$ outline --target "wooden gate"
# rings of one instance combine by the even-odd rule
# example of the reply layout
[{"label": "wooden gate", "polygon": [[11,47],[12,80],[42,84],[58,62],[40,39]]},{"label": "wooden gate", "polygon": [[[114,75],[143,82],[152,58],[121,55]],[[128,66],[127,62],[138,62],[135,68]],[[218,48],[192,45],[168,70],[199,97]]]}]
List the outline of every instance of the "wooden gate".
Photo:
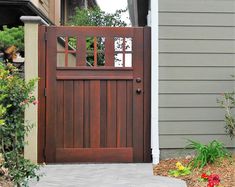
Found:
[{"label": "wooden gate", "polygon": [[144,28],[122,28],[100,27],[61,27],[49,26],[51,27],[39,26],[39,58],[40,62],[39,69],[40,80],[39,87],[39,148],[38,152],[39,162],[55,163],[72,162],[146,162],[150,161],[150,50],[150,30],[148,27]]}]

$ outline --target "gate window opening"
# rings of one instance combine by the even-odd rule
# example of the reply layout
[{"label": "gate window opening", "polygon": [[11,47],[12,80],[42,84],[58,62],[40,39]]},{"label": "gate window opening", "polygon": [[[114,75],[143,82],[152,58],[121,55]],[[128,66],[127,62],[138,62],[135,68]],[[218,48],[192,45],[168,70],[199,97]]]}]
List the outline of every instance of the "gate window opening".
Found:
[{"label": "gate window opening", "polygon": [[76,62],[77,44],[77,37],[73,36],[68,36],[70,37],[65,36],[67,37],[57,37],[57,67],[76,67]]},{"label": "gate window opening", "polygon": [[128,67],[132,67],[132,52],[133,54],[132,47],[132,37],[112,37],[106,36],[108,37],[98,36],[79,36],[79,33],[77,33],[76,36],[63,36],[57,37],[57,67],[100,67],[105,66],[114,67],[121,67],[123,68]]},{"label": "gate window opening", "polygon": [[116,37],[114,39],[114,49],[115,53],[114,66],[117,67],[132,67],[132,38],[128,38]]},{"label": "gate window opening", "polygon": [[104,66],[105,64],[105,38],[103,37],[86,37],[86,65],[89,66]]}]

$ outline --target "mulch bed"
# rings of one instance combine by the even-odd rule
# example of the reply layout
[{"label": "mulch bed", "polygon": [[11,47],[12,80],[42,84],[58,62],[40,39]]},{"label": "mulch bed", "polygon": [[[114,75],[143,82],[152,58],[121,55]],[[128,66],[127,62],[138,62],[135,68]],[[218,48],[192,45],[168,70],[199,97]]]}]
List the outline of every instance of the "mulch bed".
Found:
[{"label": "mulch bed", "polygon": [[0,187],[12,187],[15,185],[11,184],[13,183],[9,181],[2,177],[0,177]]},{"label": "mulch bed", "polygon": [[[178,178],[183,180],[186,181],[188,187],[205,187],[207,186],[207,182],[201,182],[198,180],[201,176],[201,174],[210,171],[210,173],[217,174],[219,175],[221,182],[220,181],[220,186],[227,187],[235,187],[235,155],[230,159],[224,159],[219,162],[212,165],[207,165],[202,169],[201,170],[197,168],[193,170],[191,174],[190,175],[177,177]],[[182,163],[185,167],[190,162],[192,158],[187,158],[189,159],[184,158],[180,158],[176,159],[173,159],[161,160],[159,164],[155,166],[153,170],[155,175],[165,176],[172,177],[168,175],[168,171],[174,169],[175,169],[175,165],[178,161]]]}]

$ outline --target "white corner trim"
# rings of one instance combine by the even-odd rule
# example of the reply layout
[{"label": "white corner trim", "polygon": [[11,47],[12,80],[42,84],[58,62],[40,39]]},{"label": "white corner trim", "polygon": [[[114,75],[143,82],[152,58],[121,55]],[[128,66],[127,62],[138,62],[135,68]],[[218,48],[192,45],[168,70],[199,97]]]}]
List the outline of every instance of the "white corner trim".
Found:
[{"label": "white corner trim", "polygon": [[158,164],[159,162],[160,153],[159,146],[159,94],[159,73],[158,50],[159,52],[158,43],[158,0],[152,0],[151,3],[150,1],[151,5],[150,17],[149,21],[151,25],[151,50],[152,48],[151,55],[151,144],[152,152],[153,164]]}]

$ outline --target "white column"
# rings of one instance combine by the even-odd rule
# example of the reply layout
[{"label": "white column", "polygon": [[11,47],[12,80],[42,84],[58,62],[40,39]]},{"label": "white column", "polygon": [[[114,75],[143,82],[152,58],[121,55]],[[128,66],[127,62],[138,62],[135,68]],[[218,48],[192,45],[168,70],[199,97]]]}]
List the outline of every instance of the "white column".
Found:
[{"label": "white column", "polygon": [[148,18],[148,22],[150,22],[151,28],[151,49],[152,47],[151,56],[151,144],[152,152],[153,164],[155,164],[159,163],[160,152],[159,147],[159,66],[158,59],[159,61],[158,54],[159,51],[158,46],[158,0],[152,0],[151,3],[151,8],[150,15]]},{"label": "white column", "polygon": [[[23,16],[20,18],[24,23],[24,32],[25,52],[25,65],[24,63],[25,71],[25,80],[28,81],[32,79],[38,78],[38,28],[39,24],[45,23],[40,17],[36,16]],[[24,156],[28,159],[35,163],[37,163],[38,138],[38,106],[36,105],[30,104],[25,111],[25,119],[26,123],[29,123],[34,125],[33,129],[30,132],[26,138],[25,136],[25,138],[28,143],[25,147],[24,152]],[[38,97],[38,87],[36,84],[36,87],[33,93],[33,94],[37,99]]]}]

